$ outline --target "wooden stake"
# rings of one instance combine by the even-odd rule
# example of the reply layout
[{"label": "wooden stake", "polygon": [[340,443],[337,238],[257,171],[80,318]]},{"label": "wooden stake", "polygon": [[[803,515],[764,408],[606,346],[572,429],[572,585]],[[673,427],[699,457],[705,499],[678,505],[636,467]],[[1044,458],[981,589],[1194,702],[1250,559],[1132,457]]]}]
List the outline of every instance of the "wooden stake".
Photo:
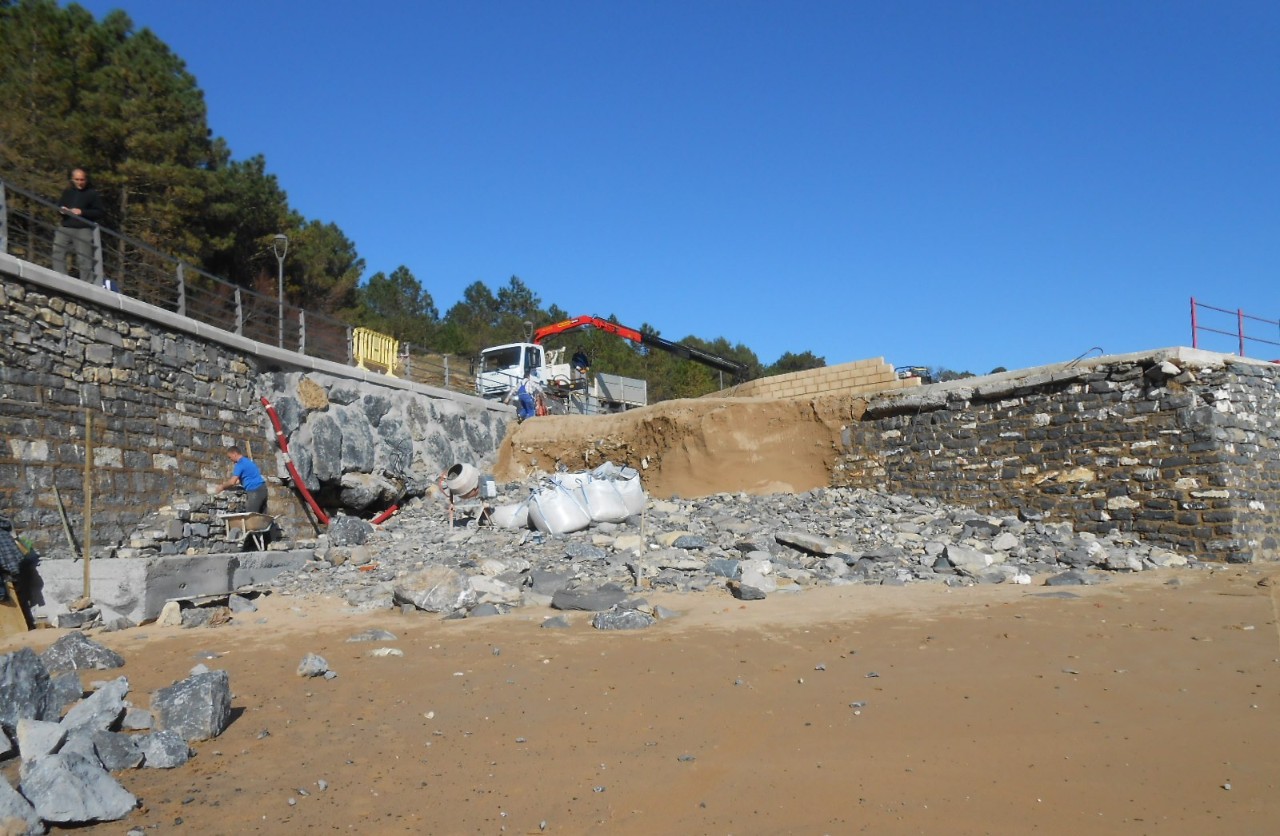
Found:
[{"label": "wooden stake", "polygon": [[83,551],[83,596],[86,600],[91,598],[90,583],[91,531],[92,527],[92,472],[93,452],[92,429],[92,412],[86,409],[85,418],[85,462],[83,488],[84,496],[84,528],[82,541]]}]

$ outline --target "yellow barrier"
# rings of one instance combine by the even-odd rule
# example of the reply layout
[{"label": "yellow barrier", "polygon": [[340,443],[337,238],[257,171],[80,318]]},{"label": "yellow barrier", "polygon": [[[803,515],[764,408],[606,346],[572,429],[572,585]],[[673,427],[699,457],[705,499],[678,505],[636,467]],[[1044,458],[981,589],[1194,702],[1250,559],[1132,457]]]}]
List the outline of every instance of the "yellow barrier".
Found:
[{"label": "yellow barrier", "polygon": [[352,334],[352,353],[358,367],[366,369],[365,360],[386,368],[386,375],[393,376],[396,364],[400,361],[399,348],[399,341],[387,335],[364,328],[355,328]]}]

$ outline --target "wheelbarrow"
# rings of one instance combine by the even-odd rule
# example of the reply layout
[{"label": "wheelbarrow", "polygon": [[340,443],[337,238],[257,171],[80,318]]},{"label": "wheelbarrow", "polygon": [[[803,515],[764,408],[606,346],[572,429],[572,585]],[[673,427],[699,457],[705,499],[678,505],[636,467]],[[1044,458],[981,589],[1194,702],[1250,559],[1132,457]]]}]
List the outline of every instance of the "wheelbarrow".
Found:
[{"label": "wheelbarrow", "polygon": [[236,542],[243,545],[247,539],[253,543],[257,551],[265,550],[268,536],[275,523],[275,517],[267,514],[255,512],[251,513],[241,512],[239,513],[223,513],[218,516],[224,521],[226,528],[225,539],[229,542]]}]

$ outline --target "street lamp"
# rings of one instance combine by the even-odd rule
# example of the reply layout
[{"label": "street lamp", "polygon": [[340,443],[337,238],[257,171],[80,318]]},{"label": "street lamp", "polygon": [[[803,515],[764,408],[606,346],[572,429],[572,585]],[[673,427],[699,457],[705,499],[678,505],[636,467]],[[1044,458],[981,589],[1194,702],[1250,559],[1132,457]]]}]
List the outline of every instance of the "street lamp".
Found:
[{"label": "street lamp", "polygon": [[283,234],[275,234],[273,244],[273,249],[278,262],[278,347],[283,348],[284,336],[284,308],[283,285],[283,264],[288,248],[288,237]]}]

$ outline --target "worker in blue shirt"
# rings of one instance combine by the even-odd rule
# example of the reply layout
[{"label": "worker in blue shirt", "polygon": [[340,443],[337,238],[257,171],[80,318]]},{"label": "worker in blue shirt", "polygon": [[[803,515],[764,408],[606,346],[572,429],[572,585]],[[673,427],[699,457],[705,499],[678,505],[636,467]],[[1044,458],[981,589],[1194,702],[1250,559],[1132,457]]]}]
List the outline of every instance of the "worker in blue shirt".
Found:
[{"label": "worker in blue shirt", "polygon": [[216,487],[216,492],[224,491],[239,485],[246,491],[246,511],[250,513],[265,513],[268,494],[265,480],[258,466],[235,445],[227,447],[227,456],[233,464],[233,472],[231,477]]}]

